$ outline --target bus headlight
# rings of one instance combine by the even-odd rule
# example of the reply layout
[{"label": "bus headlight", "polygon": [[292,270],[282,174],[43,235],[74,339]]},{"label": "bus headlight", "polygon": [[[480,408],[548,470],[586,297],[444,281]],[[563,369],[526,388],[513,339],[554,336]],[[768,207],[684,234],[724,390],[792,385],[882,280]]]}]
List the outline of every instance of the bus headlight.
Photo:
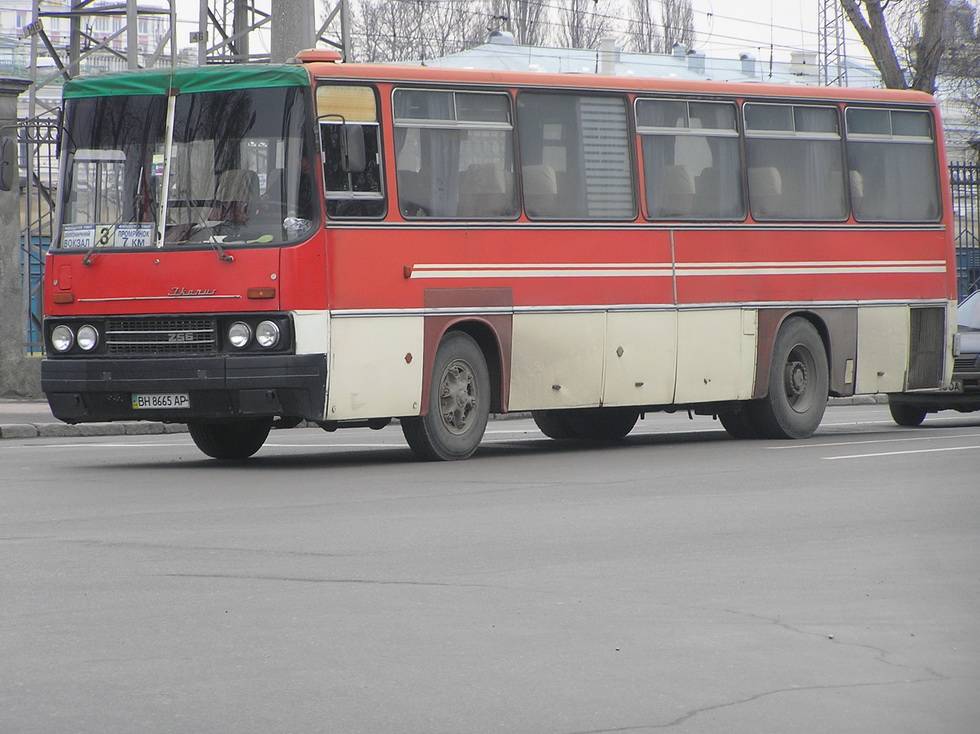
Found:
[{"label": "bus headlight", "polygon": [[79,328],[77,335],[77,342],[79,347],[85,351],[91,351],[99,344],[99,332],[94,326],[86,324]]},{"label": "bus headlight", "polygon": [[257,343],[264,348],[274,348],[279,342],[281,334],[279,326],[274,322],[266,320],[261,322],[257,325],[255,335]]},{"label": "bus headlight", "polygon": [[74,334],[68,326],[64,325],[58,325],[51,331],[51,343],[55,351],[63,353],[69,351],[72,347],[74,343]]},{"label": "bus headlight", "polygon": [[228,339],[230,344],[234,347],[240,349],[246,347],[250,343],[252,336],[252,331],[248,324],[239,321],[232,324],[228,330]]}]

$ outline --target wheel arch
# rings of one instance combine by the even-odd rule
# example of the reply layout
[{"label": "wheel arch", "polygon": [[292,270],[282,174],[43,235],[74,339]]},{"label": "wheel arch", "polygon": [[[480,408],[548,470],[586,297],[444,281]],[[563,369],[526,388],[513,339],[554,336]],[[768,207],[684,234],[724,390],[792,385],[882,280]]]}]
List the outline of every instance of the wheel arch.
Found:
[{"label": "wheel arch", "polygon": [[[759,310],[759,316],[755,381],[752,399],[761,399],[767,396],[775,340],[780,330],[789,319],[800,318],[810,323],[816,330],[824,346],[828,370],[831,374],[830,394],[842,394],[844,375],[835,375],[832,367],[835,363],[834,334],[828,325],[826,315],[821,312],[803,309],[780,309],[778,310]],[[840,345],[841,351],[848,351]],[[851,386],[853,392],[853,382]]]},{"label": "wheel arch", "polygon": [[509,399],[511,326],[510,317],[463,317],[438,317],[426,318],[422,391],[422,413],[428,404],[433,365],[438,347],[447,334],[454,331],[460,331],[471,337],[480,349],[486,362],[490,377],[491,399],[490,410],[494,413],[506,412]]},{"label": "wheel arch", "polygon": [[474,339],[480,348],[486,361],[490,376],[492,396],[491,411],[498,413],[505,412],[507,404],[507,389],[509,385],[509,366],[505,369],[501,339],[497,329],[487,321],[482,319],[459,320],[445,331],[462,331]]}]

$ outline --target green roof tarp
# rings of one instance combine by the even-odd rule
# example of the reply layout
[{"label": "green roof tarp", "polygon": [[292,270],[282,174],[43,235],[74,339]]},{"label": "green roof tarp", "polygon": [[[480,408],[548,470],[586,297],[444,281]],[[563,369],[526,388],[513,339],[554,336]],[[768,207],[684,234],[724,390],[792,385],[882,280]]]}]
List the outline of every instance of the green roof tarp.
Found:
[{"label": "green roof tarp", "polygon": [[176,89],[180,94],[239,89],[310,85],[309,73],[301,66],[229,64],[200,67],[180,67],[172,69],[121,72],[79,77],[65,83],[63,96],[67,99],[101,96],[146,95],[166,95],[170,89]]}]

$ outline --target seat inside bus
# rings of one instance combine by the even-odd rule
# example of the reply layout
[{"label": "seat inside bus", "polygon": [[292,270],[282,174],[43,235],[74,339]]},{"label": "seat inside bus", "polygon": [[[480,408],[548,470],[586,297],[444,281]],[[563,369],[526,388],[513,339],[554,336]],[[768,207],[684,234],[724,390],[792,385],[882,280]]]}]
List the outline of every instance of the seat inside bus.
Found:
[{"label": "seat inside bus", "polygon": [[775,167],[758,167],[749,169],[748,173],[749,181],[749,193],[753,217],[769,219],[783,216],[782,191],[782,181],[780,171]]},{"label": "seat inside bus", "polygon": [[522,168],[525,208],[529,217],[541,217],[554,216],[557,212],[558,197],[557,177],[554,168],[548,165],[527,165]]},{"label": "seat inside bus", "polygon": [[507,173],[499,163],[476,163],[468,166],[461,176],[457,216],[472,217],[496,217],[509,216],[515,213],[515,207],[513,191],[513,176]]}]

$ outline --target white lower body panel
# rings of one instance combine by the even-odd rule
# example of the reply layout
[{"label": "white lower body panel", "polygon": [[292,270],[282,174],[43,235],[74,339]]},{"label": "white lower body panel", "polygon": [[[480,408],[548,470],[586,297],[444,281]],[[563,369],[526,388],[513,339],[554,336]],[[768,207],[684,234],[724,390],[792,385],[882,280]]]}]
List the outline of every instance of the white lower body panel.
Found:
[{"label": "white lower body panel", "polygon": [[420,411],[423,362],[423,317],[385,317],[335,318],[331,320],[330,356],[328,373],[327,420],[345,420],[378,417],[417,415]]}]

